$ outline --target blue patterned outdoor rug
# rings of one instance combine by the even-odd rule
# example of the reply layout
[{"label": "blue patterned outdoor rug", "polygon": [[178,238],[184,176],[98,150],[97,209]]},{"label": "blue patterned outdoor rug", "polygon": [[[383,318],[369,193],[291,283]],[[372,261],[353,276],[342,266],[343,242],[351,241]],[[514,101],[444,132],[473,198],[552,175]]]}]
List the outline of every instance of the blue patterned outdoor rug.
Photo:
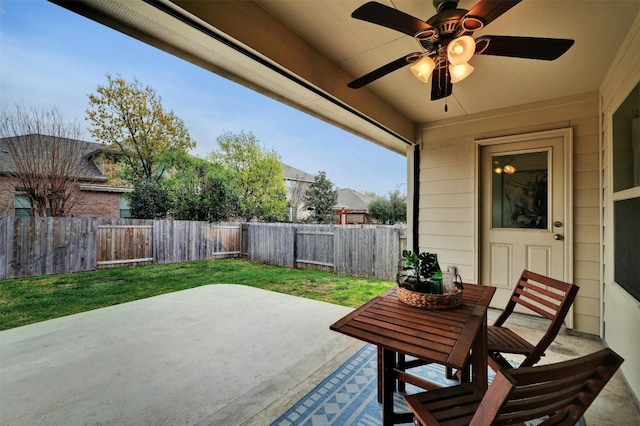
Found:
[{"label": "blue patterned outdoor rug", "polygon": [[[379,426],[381,422],[381,406],[377,400],[377,351],[375,345],[367,344],[335,371],[271,424],[271,426],[323,426],[330,425]],[[421,375],[435,382],[450,386],[459,382],[447,380],[444,375],[444,367],[436,364],[429,365],[412,369],[412,373]],[[400,393],[394,394],[396,411],[409,411]],[[421,390],[407,383],[407,392],[412,394]]]},{"label": "blue patterned outdoor rug", "polygon": [[[367,344],[348,360],[272,423],[271,426],[379,426],[381,422],[381,406],[377,400],[377,351],[375,345]],[[431,364],[412,369],[412,372],[444,386],[457,385],[458,381],[446,380],[443,366],[435,364]],[[396,411],[409,411],[401,395],[397,391],[394,396]],[[407,384],[407,393],[414,393],[422,390]],[[489,383],[493,379],[494,373],[489,369]],[[578,425],[585,426],[582,420]]]}]

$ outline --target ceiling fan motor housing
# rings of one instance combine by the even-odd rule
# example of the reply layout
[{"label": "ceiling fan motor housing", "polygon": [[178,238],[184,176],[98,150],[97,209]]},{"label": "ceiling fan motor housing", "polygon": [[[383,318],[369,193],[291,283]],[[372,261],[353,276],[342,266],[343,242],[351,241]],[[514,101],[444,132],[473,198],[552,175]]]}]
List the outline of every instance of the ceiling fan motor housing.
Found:
[{"label": "ceiling fan motor housing", "polygon": [[430,18],[425,22],[435,29],[435,31],[427,30],[418,33],[415,37],[424,49],[428,51],[436,51],[440,46],[445,45],[451,40],[466,33],[468,35],[472,33],[464,30],[460,25],[460,20],[468,11],[464,9],[448,9]]},{"label": "ceiling fan motor housing", "polygon": [[444,10],[457,8],[459,0],[433,0],[433,5],[437,12],[440,12]]}]

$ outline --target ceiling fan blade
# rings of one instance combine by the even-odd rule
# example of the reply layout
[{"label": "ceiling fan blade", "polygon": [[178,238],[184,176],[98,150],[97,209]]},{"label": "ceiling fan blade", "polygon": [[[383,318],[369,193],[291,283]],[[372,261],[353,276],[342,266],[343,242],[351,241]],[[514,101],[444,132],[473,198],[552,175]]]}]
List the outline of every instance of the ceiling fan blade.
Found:
[{"label": "ceiling fan blade", "polygon": [[409,64],[408,58],[417,56],[422,54],[418,52],[416,52],[397,59],[375,70],[374,70],[363,76],[358,78],[352,82],[348,83],[348,87],[355,89],[360,88],[384,76],[405,66]]},{"label": "ceiling fan blade", "polygon": [[438,100],[450,96],[452,93],[453,86],[451,82],[450,74],[448,71],[448,60],[443,59],[438,61],[432,75],[432,83],[431,100]]},{"label": "ceiling fan blade", "polygon": [[476,54],[501,56],[523,58],[545,60],[554,60],[558,58],[562,55],[574,44],[574,40],[549,38],[505,36],[501,36],[488,35],[476,38]]},{"label": "ceiling fan blade", "polygon": [[471,31],[475,31],[487,25],[523,0],[482,0],[478,3],[462,17],[460,25],[467,30]]},{"label": "ceiling fan blade", "polygon": [[431,25],[419,19],[398,10],[382,4],[372,1],[361,6],[354,11],[351,16],[354,18],[380,25],[403,33],[412,36],[423,30],[432,29]]}]

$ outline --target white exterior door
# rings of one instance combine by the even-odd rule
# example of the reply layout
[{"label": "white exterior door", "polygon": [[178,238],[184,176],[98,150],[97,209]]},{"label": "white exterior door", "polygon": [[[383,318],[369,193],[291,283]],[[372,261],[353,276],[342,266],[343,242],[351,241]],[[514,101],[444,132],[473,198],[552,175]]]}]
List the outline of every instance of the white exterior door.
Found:
[{"label": "white exterior door", "polygon": [[481,141],[480,158],[480,283],[497,287],[491,306],[504,309],[523,268],[562,280],[569,280],[567,263],[567,247],[570,243],[571,226],[565,194],[570,192],[570,163],[566,145],[570,143],[570,129]]}]

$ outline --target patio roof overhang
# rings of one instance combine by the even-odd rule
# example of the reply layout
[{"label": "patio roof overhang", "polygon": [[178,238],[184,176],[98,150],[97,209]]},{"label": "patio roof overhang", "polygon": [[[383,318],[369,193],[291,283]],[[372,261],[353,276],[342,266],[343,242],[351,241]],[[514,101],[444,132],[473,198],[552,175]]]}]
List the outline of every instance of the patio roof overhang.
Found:
[{"label": "patio roof overhang", "polygon": [[[141,1],[119,0],[49,0],[66,8],[312,115],[402,155],[407,155],[407,147],[420,141],[418,129],[425,123],[446,125],[453,120],[472,120],[486,112],[598,90],[620,46],[640,8],[640,2],[613,0],[572,1],[523,1],[485,29],[475,32],[474,37],[489,34],[565,38],[576,40],[574,46],[561,58],[551,62],[477,55],[473,60],[476,70],[472,77],[455,86],[453,95],[444,100],[433,102],[429,100],[430,88],[412,77],[408,69],[396,71],[361,89],[347,89],[348,82],[400,56],[419,49],[413,38],[377,25],[353,19],[350,15],[364,0],[320,0],[295,2],[272,0],[237,1],[148,0]],[[425,20],[435,13],[432,2],[411,0],[399,2],[379,1]],[[479,0],[459,0],[458,8],[471,9]]]},{"label": "patio roof overhang", "polygon": [[[69,1],[51,0],[57,4],[247,87],[360,136],[402,155],[406,155],[406,148],[415,142],[415,124],[370,92],[349,90],[345,84],[353,78],[334,64],[254,2],[185,2],[153,1],[133,2],[125,0],[90,1]],[[302,54],[305,60],[298,60]],[[251,31],[242,31],[248,27]]]}]

